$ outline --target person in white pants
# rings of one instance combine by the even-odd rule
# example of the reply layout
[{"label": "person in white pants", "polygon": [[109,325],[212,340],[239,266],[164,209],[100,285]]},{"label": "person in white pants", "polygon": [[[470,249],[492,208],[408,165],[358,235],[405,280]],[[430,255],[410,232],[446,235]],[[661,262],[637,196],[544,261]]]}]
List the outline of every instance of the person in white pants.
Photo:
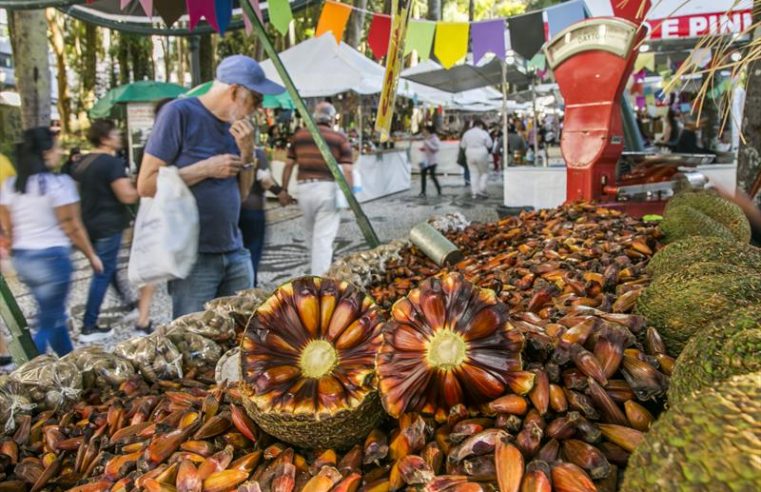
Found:
[{"label": "person in white pants", "polygon": [[[336,203],[337,188],[334,178],[309,131],[303,128],[296,132],[292,138],[283,175],[283,184],[289,183],[294,164],[298,166],[297,178],[298,186],[298,202],[303,214],[304,225],[311,256],[311,275],[322,275],[329,269],[333,256],[333,244],[340,225],[340,213]],[[320,132],[342,170],[351,189],[352,182],[353,151],[347,137],[342,133],[332,130],[336,115],[336,109],[330,103],[322,102],[317,105],[313,116]]]},{"label": "person in white pants", "polygon": [[490,158],[490,149],[492,148],[493,142],[485,128],[485,124],[479,120],[475,120],[472,127],[464,134],[460,142],[460,147],[464,149],[468,167],[471,175],[471,189],[473,198],[481,197],[483,198],[487,197],[486,188],[488,178]]}]

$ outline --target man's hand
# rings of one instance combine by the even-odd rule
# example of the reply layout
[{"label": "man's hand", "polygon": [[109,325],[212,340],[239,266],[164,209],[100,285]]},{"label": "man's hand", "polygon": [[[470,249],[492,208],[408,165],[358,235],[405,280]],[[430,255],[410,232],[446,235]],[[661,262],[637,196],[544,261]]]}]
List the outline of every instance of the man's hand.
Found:
[{"label": "man's hand", "polygon": [[280,192],[277,196],[278,201],[280,205],[284,207],[293,203],[295,203],[295,199],[289,195],[287,191],[284,189],[280,191]]},{"label": "man's hand", "polygon": [[206,167],[206,173],[209,178],[224,179],[237,176],[242,168],[242,161],[240,157],[232,154],[223,154],[211,157],[205,161]]},{"label": "man's hand", "polygon": [[244,162],[249,162],[253,159],[254,145],[254,133],[255,133],[253,125],[248,119],[243,119],[236,121],[231,125],[230,132],[234,137],[237,145],[241,153],[241,156]]}]

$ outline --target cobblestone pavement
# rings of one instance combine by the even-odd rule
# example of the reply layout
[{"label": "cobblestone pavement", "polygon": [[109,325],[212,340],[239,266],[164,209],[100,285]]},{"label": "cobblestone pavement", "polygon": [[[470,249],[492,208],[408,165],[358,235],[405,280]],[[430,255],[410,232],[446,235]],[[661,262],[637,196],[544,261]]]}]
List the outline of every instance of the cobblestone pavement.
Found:
[{"label": "cobblestone pavement", "polygon": [[[502,203],[502,178],[494,175],[489,185],[489,198],[473,200],[470,195],[470,189],[463,186],[462,178],[454,176],[439,178],[443,186],[443,196],[436,196],[435,190],[425,198],[418,197],[420,182],[415,176],[410,190],[363,204],[363,208],[382,242],[405,237],[412,226],[433,216],[459,211],[472,221],[491,221],[497,218],[496,207]],[[260,287],[273,288],[291,278],[308,272],[308,252],[302,231],[301,215],[297,205],[282,209],[272,202],[267,212],[268,225],[265,249],[258,276]],[[75,346],[80,346],[79,333],[92,271],[84,257],[77,253],[75,257],[75,273],[69,301],[69,309],[72,322],[71,333]],[[136,336],[133,330],[134,321],[124,317],[126,313],[120,306],[121,302],[110,289],[101,309],[99,324],[104,326],[111,325],[114,329],[109,337],[98,342],[108,348],[123,340]],[[365,247],[364,239],[350,211],[343,211],[336,243],[336,258]],[[6,279],[30,325],[34,327],[36,306],[27,289],[10,274]],[[171,303],[164,284],[157,289],[150,315],[155,325],[169,322],[171,315]],[[119,273],[126,280],[128,249],[125,245],[119,255]]]}]

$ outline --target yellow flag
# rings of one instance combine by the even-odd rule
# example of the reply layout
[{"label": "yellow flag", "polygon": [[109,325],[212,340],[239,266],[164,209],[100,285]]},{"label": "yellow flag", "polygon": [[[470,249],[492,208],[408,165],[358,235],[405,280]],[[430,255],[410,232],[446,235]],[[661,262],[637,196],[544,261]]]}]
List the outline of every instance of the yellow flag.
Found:
[{"label": "yellow flag", "polygon": [[342,40],[345,28],[352,10],[351,6],[344,4],[327,1],[324,6],[318,22],[315,36],[318,37],[327,32],[332,32],[336,40],[339,45]]},{"label": "yellow flag", "polygon": [[640,53],[637,58],[635,62],[634,69],[635,74],[640,71],[644,68],[646,68],[652,72],[655,71],[655,53]]},{"label": "yellow flag", "polygon": [[379,133],[381,142],[387,141],[390,136],[390,129],[393,115],[396,90],[400,73],[407,28],[410,16],[412,0],[392,0],[392,25],[389,45],[386,57],[386,68],[384,76],[384,81],[378,105],[375,128]]},{"label": "yellow flag", "polygon": [[445,68],[450,68],[467,55],[468,45],[469,23],[447,22],[438,22],[436,28],[436,35],[434,45],[434,52],[436,56]]}]

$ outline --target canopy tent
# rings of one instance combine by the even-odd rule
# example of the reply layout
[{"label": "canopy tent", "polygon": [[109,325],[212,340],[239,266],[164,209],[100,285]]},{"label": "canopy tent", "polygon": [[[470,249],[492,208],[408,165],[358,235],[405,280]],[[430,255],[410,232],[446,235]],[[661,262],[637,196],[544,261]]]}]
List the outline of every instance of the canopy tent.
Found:
[{"label": "canopy tent", "polygon": [[120,86],[109,91],[95,103],[88,113],[91,118],[105,118],[111,116],[118,104],[134,102],[151,102],[169,98],[175,98],[186,92],[185,88],[176,84],[144,80]]},{"label": "canopy tent", "polygon": [[[502,63],[498,58],[493,58],[474,65],[465,63],[449,69],[445,69],[432,62],[423,63],[402,73],[402,77],[417,83],[432,87],[447,92],[461,92],[491,86],[497,86],[503,84]],[[529,85],[530,77],[522,64],[508,63],[504,81],[515,87],[524,87]]]}]

